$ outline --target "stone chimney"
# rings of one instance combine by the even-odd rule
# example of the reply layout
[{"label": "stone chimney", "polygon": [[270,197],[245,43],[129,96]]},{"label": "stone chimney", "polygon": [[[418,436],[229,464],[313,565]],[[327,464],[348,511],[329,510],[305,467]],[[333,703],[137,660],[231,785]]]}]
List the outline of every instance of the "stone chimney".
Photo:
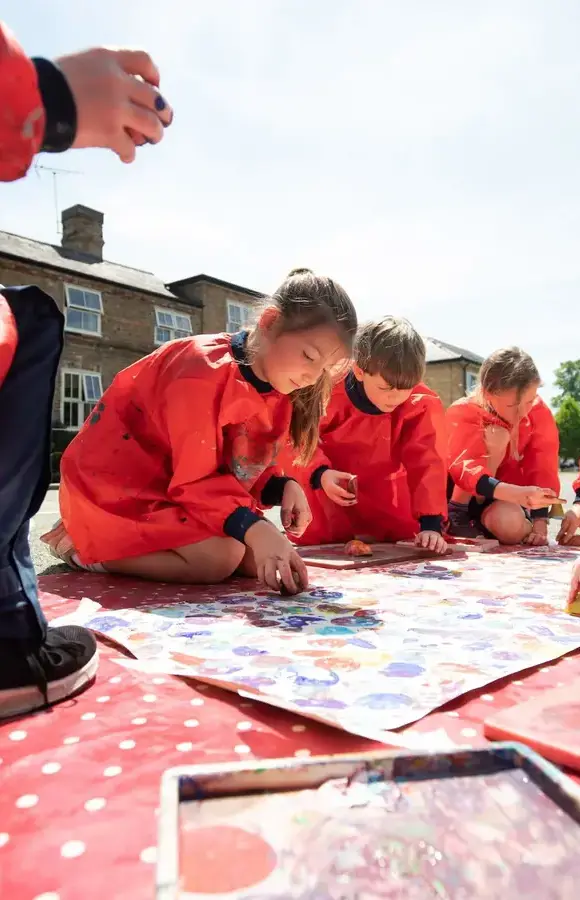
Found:
[{"label": "stone chimney", "polygon": [[88,207],[78,204],[64,210],[61,217],[62,225],[62,245],[64,249],[77,251],[91,256],[101,261],[103,257],[103,230],[104,214]]}]

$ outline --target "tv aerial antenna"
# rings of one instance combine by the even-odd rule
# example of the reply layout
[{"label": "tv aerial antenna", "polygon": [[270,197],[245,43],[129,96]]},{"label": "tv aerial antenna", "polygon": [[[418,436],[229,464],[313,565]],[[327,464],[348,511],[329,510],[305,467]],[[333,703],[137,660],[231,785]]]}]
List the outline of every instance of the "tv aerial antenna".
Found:
[{"label": "tv aerial antenna", "polygon": [[60,217],[59,201],[58,192],[58,180],[60,176],[75,175],[80,175],[85,174],[78,170],[73,170],[65,168],[49,167],[36,162],[33,167],[39,178],[45,172],[49,173],[52,177],[54,206],[55,212],[56,230],[59,237],[62,233]]}]

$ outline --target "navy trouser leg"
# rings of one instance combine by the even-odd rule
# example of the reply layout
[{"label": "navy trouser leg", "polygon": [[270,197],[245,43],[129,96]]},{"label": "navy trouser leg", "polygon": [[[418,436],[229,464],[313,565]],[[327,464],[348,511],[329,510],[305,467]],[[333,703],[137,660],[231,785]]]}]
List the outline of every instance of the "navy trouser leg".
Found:
[{"label": "navy trouser leg", "polygon": [[18,333],[18,345],[9,371],[0,389],[0,639],[20,639],[39,643],[45,634],[47,625],[38,600],[37,581],[30,553],[28,538],[29,520],[40,508],[50,483],[50,440],[53,397],[58,366],[63,344],[64,319],[55,302],[50,296],[36,287],[2,288],[1,292],[11,307]]}]

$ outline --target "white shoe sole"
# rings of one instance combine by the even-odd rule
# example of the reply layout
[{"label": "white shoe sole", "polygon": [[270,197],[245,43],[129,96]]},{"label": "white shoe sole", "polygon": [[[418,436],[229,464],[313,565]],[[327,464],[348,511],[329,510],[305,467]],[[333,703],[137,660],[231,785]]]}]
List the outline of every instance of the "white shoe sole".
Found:
[{"label": "white shoe sole", "polygon": [[[43,708],[47,705],[44,697],[36,685],[28,685],[28,686],[0,691],[0,719],[8,718],[29,713]],[[85,688],[95,677],[98,667],[98,659],[99,655],[98,649],[84,667],[59,680],[50,682],[47,689],[48,702],[49,706],[74,696]]]}]

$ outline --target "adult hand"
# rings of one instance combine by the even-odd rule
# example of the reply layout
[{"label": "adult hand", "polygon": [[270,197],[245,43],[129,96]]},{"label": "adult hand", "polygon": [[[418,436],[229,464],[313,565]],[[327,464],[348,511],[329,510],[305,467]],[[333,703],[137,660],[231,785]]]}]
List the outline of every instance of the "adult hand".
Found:
[{"label": "adult hand", "polygon": [[245,543],[252,551],[255,561],[258,579],[272,589],[279,592],[284,587],[286,592],[293,595],[306,589],[308,585],[308,576],[305,564],[285,535],[284,535],[271,523],[263,520],[252,525],[246,532]]},{"label": "adult hand", "polygon": [[357,501],[356,495],[342,486],[344,483],[348,484],[354,476],[352,474],[330,469],[328,469],[322,474],[321,481],[321,486],[328,498],[339,506],[347,506],[354,505]]},{"label": "adult hand", "polygon": [[299,538],[304,532],[312,520],[312,516],[308,501],[303,489],[296,481],[288,481],[284,488],[281,506],[281,522],[284,529],[287,533]]},{"label": "adult hand", "polygon": [[148,54],[143,51],[124,49],[96,48],[60,57],[55,61],[64,75],[72,92],[77,110],[77,131],[73,148],[101,147],[113,150],[124,163],[131,163],[135,158],[136,144],[144,141],[156,143],[162,139],[165,127],[172,123],[173,112],[159,92],[159,71]]}]

